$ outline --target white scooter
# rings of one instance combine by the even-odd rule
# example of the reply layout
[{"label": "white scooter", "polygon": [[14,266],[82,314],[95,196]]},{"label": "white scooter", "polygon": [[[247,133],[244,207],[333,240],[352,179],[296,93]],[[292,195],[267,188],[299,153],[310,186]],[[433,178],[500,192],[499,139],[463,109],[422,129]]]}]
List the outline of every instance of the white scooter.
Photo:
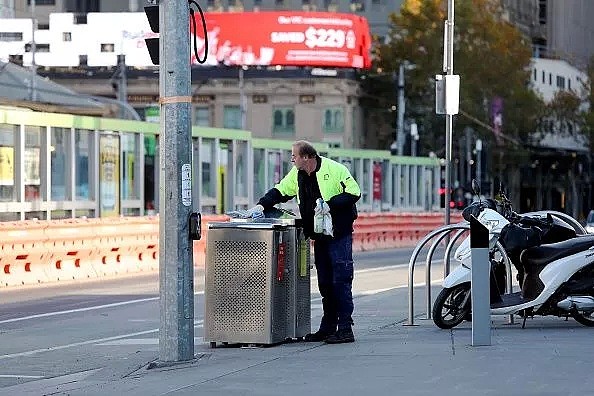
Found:
[{"label": "white scooter", "polygon": [[[594,235],[585,235],[554,243],[531,247],[522,251],[519,260],[524,273],[521,291],[507,294],[491,293],[491,315],[519,314],[525,318],[534,315],[555,315],[561,317],[571,316],[584,325],[594,327]],[[462,263],[444,279],[443,289],[437,297],[432,312],[434,323],[439,327],[445,329],[453,328],[469,317],[471,310],[470,290],[471,286],[471,251],[468,237],[456,250],[454,258]],[[493,248],[506,228],[511,224],[508,219],[488,205],[479,206],[480,213],[474,213],[479,221],[489,230],[489,247]],[[491,287],[498,284],[491,279]]]}]

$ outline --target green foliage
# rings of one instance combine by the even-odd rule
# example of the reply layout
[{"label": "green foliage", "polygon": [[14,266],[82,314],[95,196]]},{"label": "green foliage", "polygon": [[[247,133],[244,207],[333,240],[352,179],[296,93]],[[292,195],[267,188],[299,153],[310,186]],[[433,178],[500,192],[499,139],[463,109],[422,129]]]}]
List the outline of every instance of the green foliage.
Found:
[{"label": "green foliage", "polygon": [[[472,127],[488,146],[499,148],[502,153],[509,153],[523,150],[522,143],[536,130],[538,118],[543,108],[543,103],[529,87],[531,72],[530,64],[531,50],[530,45],[517,29],[503,19],[499,0],[457,0],[455,5],[454,54],[454,73],[461,75],[460,104],[461,114],[455,117],[454,141],[461,136],[466,125]],[[374,72],[392,74],[405,59],[416,67],[406,72],[405,87],[407,102],[406,117],[414,117],[420,127],[422,150],[425,155],[429,152],[443,153],[445,137],[443,116],[435,115],[435,75],[442,73],[444,23],[447,18],[446,0],[405,0],[399,13],[390,15],[391,27],[388,44],[376,44]],[[503,98],[503,135],[507,138],[498,146],[491,128],[490,104],[494,97]],[[504,156],[503,162],[513,162],[517,155]],[[388,91],[388,96],[394,98],[394,87]]]}]

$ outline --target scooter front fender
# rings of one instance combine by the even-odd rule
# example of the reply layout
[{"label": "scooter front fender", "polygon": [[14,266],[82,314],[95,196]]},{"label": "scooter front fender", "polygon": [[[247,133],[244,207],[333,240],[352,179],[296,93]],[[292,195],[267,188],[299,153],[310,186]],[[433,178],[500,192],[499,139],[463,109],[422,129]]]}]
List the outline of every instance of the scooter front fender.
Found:
[{"label": "scooter front fender", "polygon": [[443,288],[451,288],[457,285],[467,282],[471,282],[471,273],[470,269],[460,265],[453,270],[443,281]]}]

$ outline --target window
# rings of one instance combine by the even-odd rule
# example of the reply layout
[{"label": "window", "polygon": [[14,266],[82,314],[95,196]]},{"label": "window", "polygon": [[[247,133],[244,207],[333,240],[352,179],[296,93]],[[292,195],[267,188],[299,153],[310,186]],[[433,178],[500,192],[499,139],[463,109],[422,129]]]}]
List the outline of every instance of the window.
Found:
[{"label": "window", "polygon": [[572,89],[571,86],[571,80],[569,77],[567,80],[568,85],[568,89],[570,90]]},{"label": "window", "polygon": [[542,83],[544,84],[546,80],[545,79],[545,72],[543,69],[542,74]]},{"label": "window", "polygon": [[112,43],[102,43],[101,46],[101,52],[106,53],[104,52],[108,52],[113,53],[114,51],[114,44]]},{"label": "window", "polygon": [[273,111],[273,133],[286,134],[295,134],[295,114],[293,108],[274,108]]},{"label": "window", "polygon": [[210,127],[210,111],[209,107],[205,106],[201,106],[203,107],[196,107],[195,110],[194,124],[200,126]]},{"label": "window", "polygon": [[[43,5],[47,5],[47,6],[51,5],[55,5],[55,0],[35,0],[35,4],[36,6]],[[31,6],[31,0],[27,0],[27,5]]]},{"label": "window", "polygon": [[350,8],[351,12],[361,12],[365,11],[365,0],[350,0]]},{"label": "window", "polygon": [[[36,48],[36,52],[50,52],[50,45],[48,44],[44,44],[36,43],[35,50]],[[31,52],[31,44],[27,43],[29,44],[25,44],[25,51],[27,52]]]},{"label": "window", "polygon": [[330,12],[337,12],[338,10],[338,5],[336,0],[324,0],[324,5],[326,10]]},{"label": "window", "polygon": [[549,85],[552,85],[552,73],[549,73]]},{"label": "window", "polygon": [[256,104],[258,104],[267,103],[268,101],[267,95],[256,94],[252,96],[252,102]]},{"label": "window", "polygon": [[63,32],[62,34],[62,38],[64,42],[68,42],[72,41],[72,33],[70,32]]},{"label": "window", "polygon": [[327,133],[340,133],[344,132],[344,112],[342,108],[329,108],[324,111],[323,122],[323,131]]},{"label": "window", "polygon": [[537,81],[537,71],[535,68],[533,71],[534,80]]},{"label": "window", "polygon": [[556,79],[556,86],[561,89],[564,89],[565,87],[565,78],[561,76],[557,76]]},{"label": "window", "polygon": [[223,128],[236,129],[241,129],[241,111],[240,106],[224,106],[223,124]]},{"label": "window", "polygon": [[22,41],[23,39],[23,34],[20,32],[0,32],[0,41],[6,42],[17,41]]}]

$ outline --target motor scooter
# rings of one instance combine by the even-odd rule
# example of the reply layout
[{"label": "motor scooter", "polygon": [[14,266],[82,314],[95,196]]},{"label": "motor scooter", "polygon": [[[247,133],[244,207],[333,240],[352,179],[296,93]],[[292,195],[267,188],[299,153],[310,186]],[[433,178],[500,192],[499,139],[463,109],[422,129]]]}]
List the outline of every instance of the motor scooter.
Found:
[{"label": "motor scooter", "polygon": [[[489,245],[492,251],[503,235],[514,229],[514,225],[531,223],[549,227],[549,239],[560,238],[561,242],[540,244],[538,237],[531,241],[516,241],[515,249],[520,251],[515,266],[521,268],[523,272],[520,291],[506,294],[491,290],[491,315],[520,314],[524,319],[523,327],[527,317],[535,315],[555,315],[561,317],[573,316],[578,322],[587,326],[594,326],[594,245],[594,235],[577,236],[564,240],[566,236],[571,236],[570,227],[556,222],[549,217],[544,220],[537,218],[528,219],[499,207],[492,199],[471,207],[463,216],[468,217],[473,214],[489,231]],[[466,239],[455,252],[455,257],[461,264],[444,279],[443,289],[436,298],[432,311],[434,323],[440,328],[449,329],[458,325],[471,314],[470,292],[471,266],[471,252],[469,243]],[[491,287],[501,288],[502,281],[495,279],[492,271]],[[531,225],[537,228],[536,232],[543,232],[541,228]],[[556,237],[551,229],[556,229],[558,233]],[[508,243],[514,239],[507,235]],[[517,233],[516,238],[522,237],[522,233]]]}]

